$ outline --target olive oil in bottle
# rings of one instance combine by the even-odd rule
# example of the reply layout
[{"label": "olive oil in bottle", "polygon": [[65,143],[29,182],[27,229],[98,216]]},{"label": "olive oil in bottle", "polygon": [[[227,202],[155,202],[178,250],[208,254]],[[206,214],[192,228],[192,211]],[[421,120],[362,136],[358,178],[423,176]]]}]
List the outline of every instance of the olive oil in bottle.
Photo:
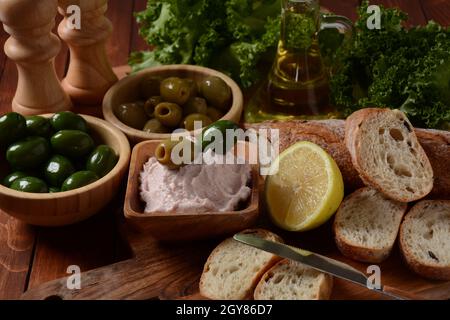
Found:
[{"label": "olive oil in bottle", "polygon": [[328,114],[334,111],[329,102],[329,90],[328,71],[322,60],[318,40],[318,32],[320,24],[320,13],[318,1],[292,0],[283,0],[281,37],[276,58],[269,76],[267,88],[268,102],[263,107],[267,113],[282,114],[296,116],[314,117]]}]

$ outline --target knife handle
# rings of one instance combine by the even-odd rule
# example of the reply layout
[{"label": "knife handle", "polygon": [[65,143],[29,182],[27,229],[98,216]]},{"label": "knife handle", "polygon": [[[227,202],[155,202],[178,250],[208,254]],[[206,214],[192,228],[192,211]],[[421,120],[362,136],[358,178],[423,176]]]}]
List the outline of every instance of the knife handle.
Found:
[{"label": "knife handle", "polygon": [[384,285],[386,286],[383,286],[383,292],[398,298],[402,300],[425,300],[425,298],[420,296],[413,293],[407,292],[388,286]]}]

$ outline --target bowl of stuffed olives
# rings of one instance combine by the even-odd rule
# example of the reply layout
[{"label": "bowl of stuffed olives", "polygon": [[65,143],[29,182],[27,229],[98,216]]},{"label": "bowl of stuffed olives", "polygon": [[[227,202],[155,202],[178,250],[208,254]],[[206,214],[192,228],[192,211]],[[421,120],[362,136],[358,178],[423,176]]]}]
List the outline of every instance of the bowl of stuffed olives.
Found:
[{"label": "bowl of stuffed olives", "polygon": [[125,133],[133,144],[148,140],[161,140],[168,139],[173,134],[184,135],[200,133],[203,128],[219,120],[228,120],[239,122],[243,109],[243,94],[239,87],[232,79],[220,72],[199,66],[185,65],[168,65],[159,67],[150,68],[126,77],[113,86],[107,93],[103,102],[103,114],[105,119]]},{"label": "bowl of stuffed olives", "polygon": [[130,156],[130,146],[125,134],[104,120],[67,111],[49,115],[25,116],[12,112],[0,116],[0,210],[26,223],[41,226],[60,226],[72,224],[86,219],[97,213],[113,199],[127,170]]}]

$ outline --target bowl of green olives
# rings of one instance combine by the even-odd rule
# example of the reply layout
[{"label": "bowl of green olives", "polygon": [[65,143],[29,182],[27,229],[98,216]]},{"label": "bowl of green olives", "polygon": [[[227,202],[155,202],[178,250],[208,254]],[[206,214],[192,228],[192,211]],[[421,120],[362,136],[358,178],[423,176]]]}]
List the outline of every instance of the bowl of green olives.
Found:
[{"label": "bowl of green olives", "polygon": [[0,210],[28,224],[53,227],[73,224],[86,219],[97,213],[111,201],[119,189],[122,180],[127,171],[131,152],[129,142],[124,134],[106,121],[93,117],[66,112],[37,116],[25,116],[12,112],[0,116]]},{"label": "bowl of green olives", "polygon": [[239,123],[243,110],[243,94],[239,87],[232,79],[220,72],[199,66],[185,65],[168,65],[159,67],[150,68],[126,77],[114,85],[106,94],[103,103],[103,114],[105,119],[127,135],[131,143],[135,144],[147,140],[162,140],[170,138],[172,134],[181,135],[193,135],[201,132],[201,129],[218,120],[229,120]]}]

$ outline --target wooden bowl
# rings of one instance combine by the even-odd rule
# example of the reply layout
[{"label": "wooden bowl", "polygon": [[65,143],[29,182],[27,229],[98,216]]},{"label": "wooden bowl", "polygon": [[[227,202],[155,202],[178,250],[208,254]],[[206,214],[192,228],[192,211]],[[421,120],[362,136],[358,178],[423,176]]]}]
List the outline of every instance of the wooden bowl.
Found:
[{"label": "wooden bowl", "polygon": [[[243,111],[243,95],[238,85],[230,78],[222,73],[211,69],[198,66],[186,65],[169,65],[165,66],[150,68],[124,78],[114,85],[106,94],[103,103],[103,112],[104,118],[125,133],[133,145],[146,140],[160,140],[169,139],[172,134],[163,134],[149,133],[129,127],[120,121],[115,115],[113,110],[120,104],[136,101],[140,99],[138,86],[143,78],[148,75],[165,78],[174,76],[184,78],[190,78],[198,82],[209,76],[215,76],[224,80],[232,90],[232,105],[229,111],[224,115],[223,119],[239,122]],[[193,134],[194,132],[188,133]]]},{"label": "wooden bowl", "polygon": [[[119,157],[118,162],[112,171],[104,177],[89,185],[75,190],[65,192],[50,194],[40,194],[26,193],[13,190],[0,185],[0,209],[6,213],[24,222],[32,225],[53,227],[74,224],[90,217],[97,213],[111,201],[119,189],[122,180],[127,171],[130,155],[130,146],[126,137],[122,132],[103,120],[93,117],[83,115],[90,127],[92,136],[96,143],[106,144],[115,150]],[[3,154],[0,162],[4,165],[6,161]],[[45,115],[43,116],[49,117],[52,115]]]},{"label": "wooden bowl", "polygon": [[150,234],[155,238],[162,241],[170,241],[195,240],[211,238],[232,234],[252,226],[258,217],[259,213],[258,170],[253,167],[252,176],[252,192],[250,198],[242,206],[242,210],[229,212],[192,213],[160,212],[148,214],[144,213],[144,204],[140,197],[140,173],[148,159],[153,156],[156,148],[160,141],[147,141],[139,144],[134,147],[132,155],[124,208],[124,211],[127,221],[140,231]]}]

